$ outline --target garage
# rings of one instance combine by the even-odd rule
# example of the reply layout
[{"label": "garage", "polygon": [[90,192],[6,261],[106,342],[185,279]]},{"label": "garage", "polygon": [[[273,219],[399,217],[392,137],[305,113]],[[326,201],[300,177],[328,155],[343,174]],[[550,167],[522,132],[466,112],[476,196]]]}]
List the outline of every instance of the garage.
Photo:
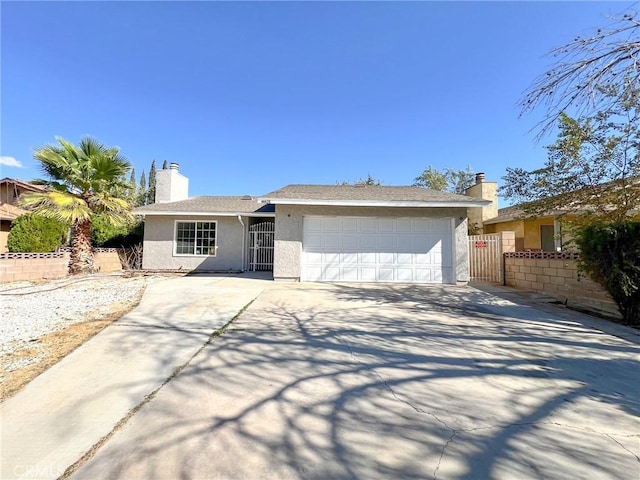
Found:
[{"label": "garage", "polygon": [[388,217],[308,216],[303,217],[302,265],[301,281],[314,281],[433,283],[454,283],[453,218],[435,218],[413,217],[406,218]]}]

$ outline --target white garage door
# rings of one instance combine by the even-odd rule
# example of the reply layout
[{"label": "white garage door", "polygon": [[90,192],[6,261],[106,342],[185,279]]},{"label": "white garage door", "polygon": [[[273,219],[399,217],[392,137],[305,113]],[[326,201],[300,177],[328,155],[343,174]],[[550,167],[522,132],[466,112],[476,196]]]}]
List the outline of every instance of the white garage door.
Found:
[{"label": "white garage door", "polygon": [[388,282],[431,283],[454,283],[452,219],[356,217],[307,217],[303,220],[303,250],[302,281]]}]

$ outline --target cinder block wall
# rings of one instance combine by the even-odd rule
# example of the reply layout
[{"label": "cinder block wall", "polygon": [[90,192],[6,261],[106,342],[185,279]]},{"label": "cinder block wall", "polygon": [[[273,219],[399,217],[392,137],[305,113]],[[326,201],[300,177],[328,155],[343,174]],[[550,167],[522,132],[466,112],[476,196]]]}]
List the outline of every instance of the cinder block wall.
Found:
[{"label": "cinder block wall", "polygon": [[519,252],[505,254],[505,275],[506,285],[517,288],[542,292],[568,304],[602,312],[620,317],[616,304],[605,289],[577,270],[577,254],[558,254],[542,252]]},{"label": "cinder block wall", "polygon": [[106,273],[117,272],[122,271],[122,266],[116,249],[96,249],[94,252],[94,266],[100,270],[97,270],[101,273]]},{"label": "cinder block wall", "polygon": [[[65,278],[68,274],[68,269],[70,258],[69,251],[55,253],[5,253],[0,255],[0,282],[29,281]],[[123,270],[116,249],[97,249],[94,253],[94,265],[100,273],[109,273]]]},{"label": "cinder block wall", "polygon": [[5,282],[35,280],[65,278],[68,273],[69,255],[68,251],[63,253],[7,253],[0,255],[0,281]]}]

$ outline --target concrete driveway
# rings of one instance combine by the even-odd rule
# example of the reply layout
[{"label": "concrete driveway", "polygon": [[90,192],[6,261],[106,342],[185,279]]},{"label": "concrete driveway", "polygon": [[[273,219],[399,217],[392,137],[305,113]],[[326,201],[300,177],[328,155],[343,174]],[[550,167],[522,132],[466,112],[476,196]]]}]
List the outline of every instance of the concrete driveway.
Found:
[{"label": "concrete driveway", "polygon": [[298,479],[387,478],[430,479],[637,479],[640,474],[639,416],[640,412],[639,345],[637,332],[603,322],[615,336],[595,328],[600,322],[579,314],[556,314],[512,303],[472,288],[370,285],[271,284],[232,324],[230,329],[205,347],[176,378],[165,385],[71,476],[75,479]]}]

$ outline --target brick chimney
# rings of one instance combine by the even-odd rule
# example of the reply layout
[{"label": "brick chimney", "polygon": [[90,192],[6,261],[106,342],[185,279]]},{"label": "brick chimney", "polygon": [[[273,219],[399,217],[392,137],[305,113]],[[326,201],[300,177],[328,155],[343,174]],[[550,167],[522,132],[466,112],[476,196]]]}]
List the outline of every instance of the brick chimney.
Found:
[{"label": "brick chimney", "polygon": [[168,169],[161,169],[156,172],[156,186],[155,203],[167,203],[188,199],[188,186],[189,182],[188,178],[179,173],[179,163],[171,163]]}]

